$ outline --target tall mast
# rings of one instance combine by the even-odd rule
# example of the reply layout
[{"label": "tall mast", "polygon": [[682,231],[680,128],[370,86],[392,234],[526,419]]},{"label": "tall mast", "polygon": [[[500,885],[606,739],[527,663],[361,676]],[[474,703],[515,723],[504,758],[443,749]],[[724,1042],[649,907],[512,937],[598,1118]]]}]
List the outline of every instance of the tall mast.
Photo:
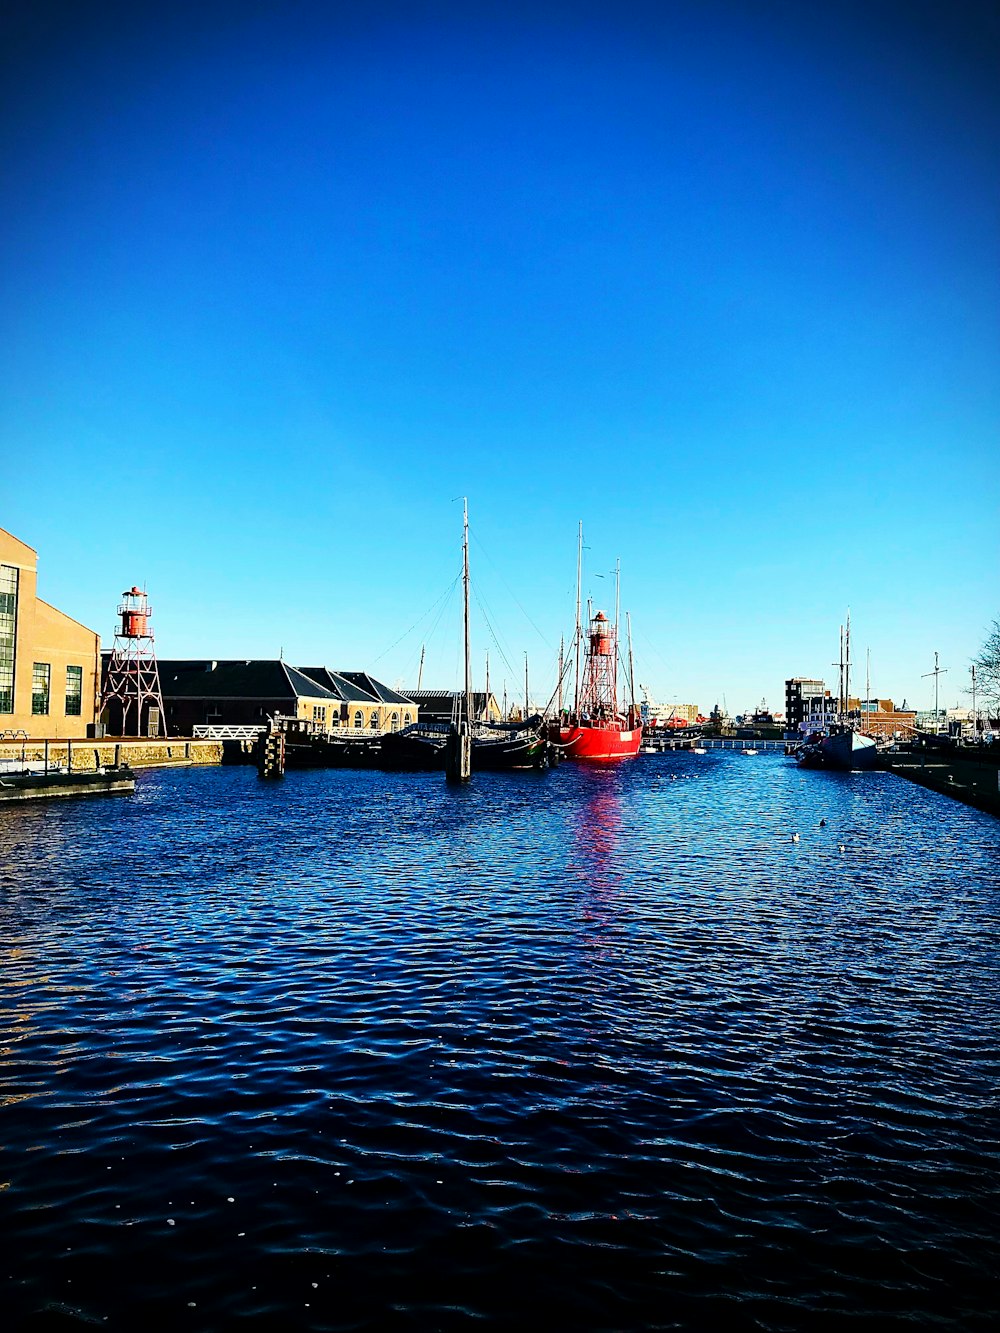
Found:
[{"label": "tall mast", "polygon": [[425,656],[425,645],[422,644],[418,672],[418,678],[417,689],[420,690],[422,683],[422,678]]},{"label": "tall mast", "polygon": [[582,552],[583,542],[582,519],[579,523],[578,545],[577,588],[576,596],[575,663],[574,714],[579,716],[580,700],[580,657],[582,633],[581,622]]},{"label": "tall mast", "polygon": [[871,711],[870,705],[871,701],[870,686],[870,647],[866,647],[866,704],[869,715]]},{"label": "tall mast", "polygon": [[626,611],[629,675],[630,705],[633,712],[635,707],[635,689],[630,613]]},{"label": "tall mast", "polygon": [[467,498],[463,499],[463,582],[464,604],[464,658],[465,680],[465,719],[471,723],[472,717],[472,695],[470,641],[470,606],[469,593],[470,587],[468,533],[468,509]]},{"label": "tall mast", "polygon": [[[564,636],[560,636],[560,644],[558,670],[557,699],[557,718],[561,718],[563,706],[563,684],[564,662]],[[974,670],[973,666],[973,686],[975,681]]]},{"label": "tall mast", "polygon": [[846,619],[845,650],[845,714],[849,714],[850,664],[850,611],[848,607]]},{"label": "tall mast", "polygon": [[977,697],[976,696],[977,691],[976,672],[976,665],[974,662],[971,667],[971,679],[973,739],[978,741]]},{"label": "tall mast", "polygon": [[939,653],[935,650],[934,657],[935,664],[933,672],[923,673],[924,679],[928,676],[933,676],[935,681],[934,706],[934,729],[936,733],[939,728],[939,675],[947,673],[948,669],[939,667]]},{"label": "tall mast", "polygon": [[618,707],[617,688],[617,674],[619,647],[618,628],[620,612],[620,556],[616,559],[615,582],[615,608],[614,641],[612,659],[612,686],[613,705],[616,711]]},{"label": "tall mast", "polygon": [[529,709],[529,697],[528,674],[528,653],[525,651],[525,698],[524,719],[527,720]]},{"label": "tall mast", "polygon": [[484,702],[483,719],[489,721],[489,694],[490,690],[489,673],[489,654],[487,649],[485,660],[485,691]]},{"label": "tall mast", "polygon": [[839,639],[840,645],[839,649],[838,678],[838,721],[842,719],[844,711],[844,628],[842,624],[839,628]]}]

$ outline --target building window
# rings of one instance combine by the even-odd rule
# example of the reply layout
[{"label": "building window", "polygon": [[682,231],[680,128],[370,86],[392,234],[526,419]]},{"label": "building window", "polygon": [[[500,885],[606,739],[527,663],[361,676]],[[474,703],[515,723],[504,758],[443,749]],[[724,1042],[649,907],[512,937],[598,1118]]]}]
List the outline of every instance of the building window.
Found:
[{"label": "building window", "polygon": [[47,715],[49,711],[51,668],[49,664],[39,663],[34,663],[32,677],[32,715]]},{"label": "building window", "polygon": [[396,712],[392,712],[390,720],[390,730],[395,733],[398,729],[399,723],[399,714]]},{"label": "building window", "polygon": [[411,716],[407,711],[404,715],[404,726],[407,726],[411,724]]},{"label": "building window", "polygon": [[14,683],[15,649],[19,569],[0,564],[0,714],[14,712]]},{"label": "building window", "polygon": [[83,667],[70,665],[66,667],[66,679],[65,710],[66,716],[81,716],[82,704]]},{"label": "building window", "polygon": [[326,707],[322,706],[314,705],[312,709],[312,716],[313,722],[321,724],[325,727],[326,719]]},{"label": "building window", "polygon": [[363,715],[361,711],[357,711],[354,716],[354,726],[357,730],[363,728]]},{"label": "building window", "polygon": [[376,711],[372,711],[370,718],[370,729],[378,729],[379,722],[378,719],[378,714]]}]

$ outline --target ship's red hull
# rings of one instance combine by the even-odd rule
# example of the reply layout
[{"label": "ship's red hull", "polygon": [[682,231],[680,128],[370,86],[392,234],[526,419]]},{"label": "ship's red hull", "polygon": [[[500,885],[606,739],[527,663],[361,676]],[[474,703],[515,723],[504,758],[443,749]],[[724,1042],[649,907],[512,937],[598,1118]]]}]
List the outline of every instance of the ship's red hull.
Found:
[{"label": "ship's red hull", "polygon": [[599,724],[559,727],[559,741],[564,750],[564,758],[592,762],[608,762],[635,757],[639,750],[642,735],[641,727],[620,727],[618,723],[608,724]]}]

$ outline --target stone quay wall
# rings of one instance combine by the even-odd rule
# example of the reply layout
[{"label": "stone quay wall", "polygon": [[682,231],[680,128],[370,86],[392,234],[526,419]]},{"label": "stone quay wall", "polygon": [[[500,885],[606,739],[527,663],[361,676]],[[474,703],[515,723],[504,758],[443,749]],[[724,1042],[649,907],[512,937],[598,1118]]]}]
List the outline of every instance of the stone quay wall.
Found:
[{"label": "stone quay wall", "polygon": [[[219,765],[222,761],[223,745],[221,741],[170,739],[144,739],[102,740],[81,739],[69,741],[51,739],[48,743],[48,759],[50,764],[82,772],[122,762],[135,769],[155,767],[206,765]],[[42,740],[0,741],[0,760],[43,762],[46,757],[46,743]]]}]

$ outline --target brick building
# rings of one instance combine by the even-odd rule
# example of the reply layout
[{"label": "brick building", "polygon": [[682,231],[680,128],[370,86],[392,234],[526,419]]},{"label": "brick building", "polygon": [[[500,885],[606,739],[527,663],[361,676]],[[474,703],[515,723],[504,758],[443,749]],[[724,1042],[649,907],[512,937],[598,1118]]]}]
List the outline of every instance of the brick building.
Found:
[{"label": "brick building", "polygon": [[93,727],[97,709],[100,662],[100,636],[37,596],[37,552],[14,536],[0,528],[0,732],[23,732],[30,738],[84,738]]}]

